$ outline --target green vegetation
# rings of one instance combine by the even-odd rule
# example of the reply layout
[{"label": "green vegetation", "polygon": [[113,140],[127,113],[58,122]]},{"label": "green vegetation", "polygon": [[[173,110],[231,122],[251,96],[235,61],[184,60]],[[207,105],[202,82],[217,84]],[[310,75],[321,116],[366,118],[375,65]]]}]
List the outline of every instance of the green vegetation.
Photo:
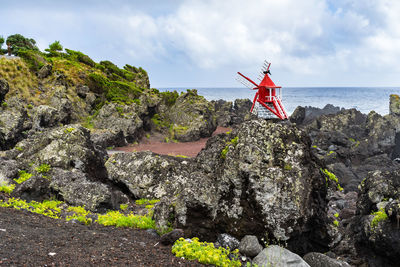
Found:
[{"label": "green vegetation", "polygon": [[15,146],[15,149],[21,152],[23,151],[23,148],[18,146]]},{"label": "green vegetation", "polygon": [[66,129],[65,128],[64,133],[68,134],[69,133],[70,133],[76,129],[74,128],[70,127]]},{"label": "green vegetation", "polygon": [[29,179],[33,176],[32,174],[27,172],[23,170],[19,172],[19,177],[18,179],[14,179],[14,181],[18,183],[19,184],[20,184]]},{"label": "green vegetation", "polygon": [[284,166],[284,170],[288,170],[286,171],[292,170],[292,166],[290,164],[286,163]]},{"label": "green vegetation", "polygon": [[120,204],[120,209],[124,211],[125,210],[128,208],[128,204]]},{"label": "green vegetation", "polygon": [[159,202],[161,200],[157,199],[139,199],[134,202],[138,205],[153,205]]},{"label": "green vegetation", "polygon": [[340,185],[338,179],[334,174],[330,172],[326,169],[322,169],[321,167],[320,171],[324,173],[326,177],[326,181],[328,182],[328,179],[336,183],[337,185],[337,189],[340,191],[344,190],[343,189]]},{"label": "green vegetation", "polygon": [[98,215],[98,219],[95,221],[98,223],[106,226],[127,227],[133,227],[142,229],[146,229],[155,228],[155,224],[154,220],[152,220],[151,216],[147,215],[141,216],[143,215],[137,215],[131,214],[125,215],[121,213],[118,211],[110,211],[103,215]]},{"label": "green vegetation", "polygon": [[19,210],[21,209],[29,211],[35,213],[44,215],[48,217],[55,218],[59,218],[60,212],[61,214],[61,210],[58,206],[63,203],[62,201],[50,200],[44,200],[41,204],[40,202],[32,201],[28,203],[24,200],[14,198],[10,198],[6,201],[0,200],[0,207],[11,207]]},{"label": "green vegetation", "polygon": [[339,217],[339,213],[335,213],[334,216],[334,217],[338,218]]},{"label": "green vegetation", "polygon": [[3,192],[8,194],[13,193],[11,192],[15,189],[15,185],[13,184],[10,185],[6,182],[2,182],[0,185],[0,192]]},{"label": "green vegetation", "polygon": [[339,221],[338,220],[334,220],[333,222],[334,226],[338,227],[339,225]]},{"label": "green vegetation", "polygon": [[35,170],[39,173],[44,174],[50,171],[51,167],[50,165],[46,164],[41,164],[40,166],[35,168]]},{"label": "green vegetation", "polygon": [[165,91],[167,92],[161,92],[160,94],[165,104],[170,107],[170,106],[174,105],[176,101],[179,96],[175,89],[173,92]]},{"label": "green vegetation", "polygon": [[11,53],[14,55],[18,55],[19,57],[19,52],[25,50],[32,50],[39,51],[38,47],[36,46],[36,42],[35,40],[30,38],[26,38],[20,34],[9,35],[6,41],[6,43],[11,49]]},{"label": "green vegetation", "polygon": [[371,222],[371,228],[374,229],[378,226],[379,222],[383,221],[388,219],[388,216],[383,208],[379,209],[381,210],[374,212],[370,214],[375,216],[374,217]]},{"label": "green vegetation", "polygon": [[87,214],[88,215],[91,213],[88,211],[86,211],[84,207],[80,206],[70,206],[72,207],[68,207],[67,210],[68,212],[72,212],[75,214],[66,217],[66,221],[75,220],[76,220],[87,225],[91,224],[92,222],[92,218],[87,218]]},{"label": "green vegetation", "polygon": [[175,242],[172,248],[172,253],[177,257],[182,257],[189,260],[198,260],[199,263],[206,264],[210,264],[218,266],[229,267],[241,266],[241,262],[238,258],[238,249],[232,252],[228,249],[222,248],[224,247],[215,248],[213,243],[199,242],[198,238],[194,237],[189,241],[181,238]]},{"label": "green vegetation", "polygon": [[226,157],[226,153],[227,154],[229,150],[231,145],[236,146],[239,140],[238,136],[235,137],[228,142],[227,142],[225,147],[221,152],[220,158],[221,157],[223,159],[227,158]]}]

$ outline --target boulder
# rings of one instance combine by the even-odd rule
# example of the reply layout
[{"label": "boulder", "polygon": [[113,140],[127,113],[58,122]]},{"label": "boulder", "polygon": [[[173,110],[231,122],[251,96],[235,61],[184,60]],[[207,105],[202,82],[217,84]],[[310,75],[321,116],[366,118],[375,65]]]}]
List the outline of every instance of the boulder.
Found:
[{"label": "boulder", "polygon": [[17,177],[19,171],[17,162],[14,160],[9,160],[0,157],[0,184],[7,182],[7,183],[11,182],[11,179]]},{"label": "boulder", "polygon": [[0,81],[0,103],[4,102],[5,96],[9,91],[9,85],[7,81],[5,79],[1,78]]},{"label": "boulder", "polygon": [[[69,203],[75,205],[84,205],[91,210],[101,210],[107,208],[118,208],[119,204],[124,197],[119,194],[114,193],[111,184],[107,178],[107,172],[104,165],[103,153],[95,148],[90,140],[90,134],[87,129],[79,125],[67,125],[67,126],[55,128],[35,133],[33,135],[17,144],[18,149],[14,149],[9,153],[4,153],[12,160],[17,160],[19,168],[34,175],[34,176],[16,187],[16,196],[23,197],[27,199],[34,199],[47,198],[49,195],[63,199]],[[43,178],[48,180],[50,182],[46,182]]]},{"label": "boulder", "polygon": [[36,108],[35,109],[32,121],[33,126],[32,124],[33,129],[38,129],[56,126],[57,125],[59,121],[58,114],[58,110],[55,108],[45,105],[41,105]]},{"label": "boulder", "polygon": [[309,267],[310,265],[305,262],[300,256],[284,248],[275,245],[271,245],[266,248],[253,259],[252,263],[260,267],[264,266],[265,267],[269,266],[280,267],[292,266],[301,267]]},{"label": "boulder", "polygon": [[98,115],[94,118],[93,123],[95,128],[102,129],[107,129],[117,133],[121,130],[126,140],[130,143],[139,139],[143,133],[143,122],[138,115],[138,108],[136,104],[126,105],[121,105],[114,103],[108,103],[103,106],[99,111]]},{"label": "boulder", "polygon": [[177,240],[182,237],[184,237],[184,233],[183,230],[179,229],[174,229],[174,230],[161,236],[160,241],[163,245],[170,245],[174,243]]},{"label": "boulder", "polygon": [[173,126],[172,129],[174,134],[174,138],[179,141],[185,142],[198,140],[202,137],[210,137],[215,130],[217,126],[212,103],[208,102],[204,97],[198,95],[196,90],[188,90],[187,92],[180,95],[173,106],[169,110],[166,116]]},{"label": "boulder", "polygon": [[86,98],[90,91],[89,87],[85,85],[80,85],[76,87],[76,91],[77,95],[81,98],[86,99]]},{"label": "boulder", "polygon": [[399,116],[400,114],[400,100],[399,95],[393,94],[390,95],[389,113],[390,115]]},{"label": "boulder", "polygon": [[304,107],[298,106],[295,110],[290,117],[290,121],[297,124],[298,125],[306,125],[323,115],[327,115],[336,114],[343,110],[330,104],[327,104],[323,109],[309,106]]},{"label": "boulder", "polygon": [[256,118],[256,116],[251,114],[250,110],[252,106],[252,102],[248,99],[236,99],[234,102],[233,111],[234,115],[232,118],[232,125],[236,125],[241,123],[247,120]]},{"label": "boulder", "polygon": [[258,255],[262,250],[263,248],[259,243],[257,237],[252,235],[245,235],[240,242],[239,248],[239,252],[243,255],[250,257],[254,257]]},{"label": "boulder", "polygon": [[211,101],[212,104],[213,102],[215,112],[216,122],[218,126],[227,127],[231,126],[232,114],[233,116],[232,102],[227,101],[223,100],[220,100],[216,101]]},{"label": "boulder", "polygon": [[14,108],[10,106],[4,109],[0,113],[0,149],[3,150],[11,148],[19,141],[24,137],[23,132],[28,129],[31,125],[27,124],[28,121],[30,121],[27,113],[25,109],[21,108]]},{"label": "boulder", "polygon": [[188,186],[188,180],[191,175],[188,169],[191,159],[185,159],[169,156],[158,155],[151,152],[137,152],[133,153],[117,153],[112,155],[105,164],[110,180],[114,183],[123,184],[134,198],[160,198],[168,196],[173,196],[182,191],[184,187]]},{"label": "boulder", "polygon": [[308,263],[311,267],[349,267],[351,266],[347,263],[343,261],[335,259],[321,253],[313,252],[309,252],[311,253],[308,253],[303,257],[304,261]]},{"label": "boulder", "polygon": [[220,246],[230,250],[232,251],[238,248],[240,243],[239,242],[236,238],[231,236],[231,235],[224,233],[223,234],[219,234],[217,237],[217,241]]},{"label": "boulder", "polygon": [[57,109],[57,120],[63,124],[68,124],[72,122],[73,120],[77,120],[81,111],[79,111],[73,110],[73,103],[68,97],[67,87],[65,86],[58,86],[54,88],[53,87],[54,93],[50,100],[50,104],[53,108]]},{"label": "boulder", "polygon": [[116,132],[114,130],[102,129],[93,129],[91,133],[91,139],[95,146],[99,146],[105,149],[109,147],[119,147],[127,145],[127,143],[125,139],[125,137],[122,131]]},{"label": "boulder", "polygon": [[[178,227],[183,229],[188,236],[198,236],[210,239],[215,238],[215,233],[221,230],[238,238],[247,234],[251,234],[261,238],[284,241],[300,250],[307,249],[301,245],[317,245],[313,241],[308,242],[304,239],[315,238],[316,230],[322,226],[320,219],[324,218],[326,204],[323,199],[326,193],[325,180],[319,170],[321,166],[310,153],[309,140],[305,133],[290,125],[275,124],[264,120],[254,120],[243,123],[229,135],[221,135],[213,137],[207,142],[206,148],[202,150],[196,158],[197,166],[190,164],[192,170],[187,174],[181,171],[179,175],[170,172],[171,177],[180,177],[185,186],[170,197],[162,200],[163,204],[155,207],[155,218],[164,223],[169,220],[164,217],[173,212],[173,223]],[[159,167],[152,168],[153,164],[147,164],[147,177],[152,173],[160,173]],[[140,166],[146,166],[143,162]]]},{"label": "boulder", "polygon": [[370,172],[366,178],[361,184],[361,188],[357,204],[357,208],[358,220],[355,224],[355,230],[358,235],[357,241],[362,247],[368,251],[367,256],[370,264],[388,265],[396,266],[400,253],[400,232],[399,223],[400,217],[399,213],[400,193],[400,168],[390,170]]},{"label": "boulder", "polygon": [[52,65],[48,64],[45,65],[39,70],[37,76],[38,74],[38,78],[43,79],[49,76],[50,74],[51,76],[52,70]]}]

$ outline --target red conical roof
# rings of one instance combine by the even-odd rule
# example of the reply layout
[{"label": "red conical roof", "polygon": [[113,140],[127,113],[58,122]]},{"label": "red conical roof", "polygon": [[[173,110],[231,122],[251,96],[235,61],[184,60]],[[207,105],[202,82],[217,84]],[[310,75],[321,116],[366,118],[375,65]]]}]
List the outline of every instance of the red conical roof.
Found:
[{"label": "red conical roof", "polygon": [[280,86],[276,86],[274,83],[268,75],[269,74],[265,74],[265,75],[263,79],[259,85],[259,87],[274,88],[281,88]]}]

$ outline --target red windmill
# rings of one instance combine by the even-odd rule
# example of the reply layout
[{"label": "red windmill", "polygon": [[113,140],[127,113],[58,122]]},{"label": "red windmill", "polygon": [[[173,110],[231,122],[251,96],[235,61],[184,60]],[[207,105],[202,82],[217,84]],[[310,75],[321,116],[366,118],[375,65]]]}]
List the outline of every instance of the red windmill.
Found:
[{"label": "red windmill", "polygon": [[281,101],[281,86],[276,86],[269,76],[268,74],[272,75],[271,74],[269,69],[271,64],[265,60],[259,77],[260,83],[258,85],[250,79],[239,72],[237,73],[240,75],[238,81],[247,87],[254,90],[258,90],[254,98],[252,107],[250,111],[256,115],[261,118],[272,118],[276,116],[282,120],[289,119],[285,111]]}]

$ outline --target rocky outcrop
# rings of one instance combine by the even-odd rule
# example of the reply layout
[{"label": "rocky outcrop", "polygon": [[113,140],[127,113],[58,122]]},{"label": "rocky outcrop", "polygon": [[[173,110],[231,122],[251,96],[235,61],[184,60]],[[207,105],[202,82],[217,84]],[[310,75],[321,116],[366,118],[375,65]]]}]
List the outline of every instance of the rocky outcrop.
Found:
[{"label": "rocky outcrop", "polygon": [[358,221],[354,226],[357,233],[358,230],[358,242],[364,249],[371,266],[392,266],[396,265],[400,254],[400,230],[399,226],[400,216],[400,168],[390,170],[370,172],[366,179],[361,184],[361,191],[358,199],[357,206]]},{"label": "rocky outcrop", "polygon": [[189,164],[193,164],[192,159],[185,159],[168,156],[157,155],[151,152],[138,152],[136,153],[117,153],[112,155],[107,161],[105,165],[110,179],[113,183],[122,184],[126,187],[134,198],[147,198],[152,199],[172,196],[182,191],[186,187],[190,185],[188,179],[191,175]]},{"label": "rocky outcrop", "polygon": [[1,78],[0,81],[0,104],[4,101],[5,97],[5,96],[9,91],[9,86],[8,82],[4,79]]},{"label": "rocky outcrop", "polygon": [[52,127],[56,126],[59,122],[57,109],[46,105],[40,105],[35,109],[33,119],[33,129],[40,129],[45,128]]},{"label": "rocky outcrop", "polygon": [[259,120],[245,123],[230,135],[222,135],[214,137],[209,140],[206,148],[200,153],[195,162],[188,160],[156,155],[146,152],[114,155],[107,161],[106,166],[111,179],[115,182],[125,184],[134,197],[152,197],[163,198],[154,211],[156,222],[161,228],[171,223],[184,230],[187,235],[210,237],[222,230],[239,237],[250,234],[275,240],[287,241],[292,244],[305,243],[304,240],[314,235],[314,230],[318,228],[318,218],[324,218],[325,179],[320,172],[320,167],[311,154],[309,148],[309,140],[304,133],[293,127]]},{"label": "rocky outcrop", "polygon": [[390,115],[399,116],[400,116],[400,99],[399,95],[393,94],[390,95],[389,113]]},{"label": "rocky outcrop", "polygon": [[338,113],[344,109],[341,109],[330,104],[328,104],[323,108],[322,109],[318,108],[309,106],[304,107],[300,106],[297,107],[290,117],[290,121],[297,124],[298,125],[304,125],[308,124],[314,120],[315,119],[323,115],[337,114]]},{"label": "rocky outcrop", "polygon": [[[3,156],[9,160],[17,160],[19,169],[33,175],[26,181],[17,186],[14,195],[28,199],[42,199],[51,196],[60,198],[73,205],[84,205],[91,210],[97,210],[107,208],[117,208],[121,199],[124,199],[123,194],[118,194],[113,191],[111,183],[107,183],[107,172],[104,166],[104,152],[96,150],[93,144],[90,140],[90,134],[88,130],[78,125],[67,125],[67,126],[56,128],[42,132],[37,132],[28,138],[18,143],[13,150],[3,152]],[[8,178],[19,178],[14,176]]]},{"label": "rocky outcrop", "polygon": [[95,146],[99,146],[103,148],[104,149],[106,149],[110,147],[119,147],[127,145],[127,142],[124,135],[122,131],[116,132],[114,130],[102,129],[93,129],[91,133],[91,139]]},{"label": "rocky outcrop", "polygon": [[312,267],[322,267],[320,266],[329,267],[349,267],[351,266],[347,263],[340,260],[335,259],[331,258],[328,256],[321,253],[313,252],[307,254],[302,258]]},{"label": "rocky outcrop", "polygon": [[138,114],[138,107],[136,104],[126,105],[121,105],[114,103],[108,103],[103,106],[96,117],[93,122],[95,128],[100,129],[110,130],[117,135],[121,132],[126,140],[130,143],[139,139],[142,134],[143,121],[140,118]]},{"label": "rocky outcrop", "polygon": [[28,130],[31,126],[27,111],[23,107],[22,101],[15,101],[19,103],[17,107],[11,104],[14,100],[11,100],[9,105],[5,107],[3,106],[0,110],[0,150],[3,150],[11,148],[19,141],[24,137],[24,131]]},{"label": "rocky outcrop", "polygon": [[187,92],[180,95],[173,106],[168,111],[166,115],[168,120],[171,122],[173,129],[175,139],[182,142],[199,140],[202,137],[210,137],[217,127],[214,113],[214,109],[213,105],[201,96],[197,95],[197,90],[188,90]]},{"label": "rocky outcrop", "polygon": [[248,99],[236,99],[234,103],[222,100],[214,101],[210,102],[213,103],[215,112],[216,120],[218,126],[229,127],[234,126],[232,125],[237,125],[247,120],[253,119],[256,117],[250,113],[251,105],[252,107],[252,102]]}]

